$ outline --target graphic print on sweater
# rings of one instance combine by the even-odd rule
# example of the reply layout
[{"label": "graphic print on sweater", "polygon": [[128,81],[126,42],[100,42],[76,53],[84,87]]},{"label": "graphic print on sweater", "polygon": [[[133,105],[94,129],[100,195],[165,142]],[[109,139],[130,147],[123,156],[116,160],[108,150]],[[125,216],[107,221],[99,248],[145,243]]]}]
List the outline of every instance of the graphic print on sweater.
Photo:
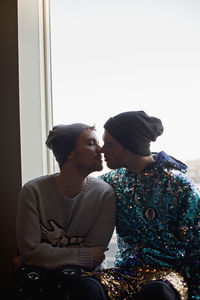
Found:
[{"label": "graphic print on sweater", "polygon": [[53,246],[62,247],[75,246],[79,246],[84,244],[84,237],[76,236],[67,236],[66,232],[65,231],[57,222],[53,220],[50,220],[48,221],[50,228],[49,230],[44,224],[40,223],[41,227],[41,242],[45,242],[49,243]]}]

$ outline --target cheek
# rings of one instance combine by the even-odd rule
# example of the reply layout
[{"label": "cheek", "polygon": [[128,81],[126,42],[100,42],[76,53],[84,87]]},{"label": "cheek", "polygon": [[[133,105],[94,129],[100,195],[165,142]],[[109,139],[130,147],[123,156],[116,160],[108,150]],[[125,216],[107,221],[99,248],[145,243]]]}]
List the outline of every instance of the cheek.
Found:
[{"label": "cheek", "polygon": [[116,151],[118,152],[115,152],[111,155],[113,160],[116,160],[114,161],[119,162],[123,161],[123,153],[122,155],[121,151]]},{"label": "cheek", "polygon": [[117,159],[118,155],[119,156],[117,152],[113,150],[107,150],[109,151],[105,152],[105,156],[108,157],[108,158],[114,160],[112,159]]},{"label": "cheek", "polygon": [[113,155],[113,150],[109,149],[104,149],[103,154],[107,156],[110,155],[108,156]]}]

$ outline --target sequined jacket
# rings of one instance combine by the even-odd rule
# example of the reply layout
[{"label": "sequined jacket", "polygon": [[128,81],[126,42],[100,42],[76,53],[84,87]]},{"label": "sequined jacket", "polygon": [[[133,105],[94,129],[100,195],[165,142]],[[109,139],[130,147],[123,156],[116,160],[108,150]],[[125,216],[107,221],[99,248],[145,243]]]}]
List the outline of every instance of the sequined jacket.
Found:
[{"label": "sequined jacket", "polygon": [[200,299],[200,195],[198,189],[190,179],[185,174],[187,168],[184,164],[168,155],[163,151],[159,153],[154,153],[155,162],[149,166],[139,174],[134,174],[123,168],[117,169],[103,175],[101,178],[113,186],[117,197],[117,208],[116,227],[118,246],[118,250],[115,263],[117,267],[136,266],[151,266],[172,268],[178,272],[182,273],[189,285],[189,299]]}]

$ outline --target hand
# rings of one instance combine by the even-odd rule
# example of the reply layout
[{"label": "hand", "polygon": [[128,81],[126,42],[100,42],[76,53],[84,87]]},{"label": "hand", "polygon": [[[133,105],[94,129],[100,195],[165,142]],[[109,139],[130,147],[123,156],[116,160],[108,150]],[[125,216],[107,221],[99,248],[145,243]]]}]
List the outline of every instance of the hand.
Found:
[{"label": "hand", "polygon": [[12,263],[13,271],[15,272],[22,267],[22,262],[20,257],[18,256],[16,257],[14,257]]},{"label": "hand", "polygon": [[105,254],[104,252],[109,250],[109,249],[103,246],[95,246],[97,247],[93,247],[92,250],[93,263],[93,267],[97,267],[98,266],[102,263],[105,258]]}]

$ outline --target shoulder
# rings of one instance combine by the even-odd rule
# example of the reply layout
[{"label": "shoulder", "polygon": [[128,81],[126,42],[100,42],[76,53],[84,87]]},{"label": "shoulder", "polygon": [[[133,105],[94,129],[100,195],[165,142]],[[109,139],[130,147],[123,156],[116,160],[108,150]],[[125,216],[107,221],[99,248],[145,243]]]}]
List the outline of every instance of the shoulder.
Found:
[{"label": "shoulder", "polygon": [[106,182],[99,178],[94,177],[90,176],[89,175],[88,179],[90,186],[92,186],[95,191],[99,191],[100,192],[105,191],[103,192],[112,193],[110,194],[114,193],[112,186]]},{"label": "shoulder", "polygon": [[168,170],[164,170],[164,173],[168,180],[171,180],[176,185],[184,185],[184,186],[194,190],[198,191],[198,187],[197,186],[191,178],[185,173],[179,170],[175,170],[173,169],[169,171]]},{"label": "shoulder", "polygon": [[53,175],[46,175],[44,176],[37,177],[35,178],[30,180],[23,185],[22,190],[28,190],[30,191],[35,189],[39,189],[46,186],[50,186],[49,185],[53,177]]},{"label": "shoulder", "polygon": [[87,196],[87,199],[91,199],[91,201],[95,203],[95,207],[96,206],[98,202],[101,208],[102,209],[107,209],[115,211],[116,205],[116,201],[115,192],[112,186],[106,182],[98,178],[89,176],[88,179],[88,187],[85,196]]},{"label": "shoulder", "polygon": [[100,179],[106,182],[111,184],[117,180],[118,180],[123,177],[125,176],[126,170],[125,168],[118,168],[120,169],[111,170],[111,171],[104,174],[100,176],[99,175],[99,179]]},{"label": "shoulder", "polygon": [[162,173],[160,173],[160,182],[163,183],[167,184],[169,188],[169,192],[178,196],[176,197],[180,196],[184,197],[185,201],[191,201],[191,199],[199,201],[200,197],[200,192],[198,187],[193,181],[186,173],[182,172],[179,170],[173,170],[175,169],[168,170],[164,169]]}]

